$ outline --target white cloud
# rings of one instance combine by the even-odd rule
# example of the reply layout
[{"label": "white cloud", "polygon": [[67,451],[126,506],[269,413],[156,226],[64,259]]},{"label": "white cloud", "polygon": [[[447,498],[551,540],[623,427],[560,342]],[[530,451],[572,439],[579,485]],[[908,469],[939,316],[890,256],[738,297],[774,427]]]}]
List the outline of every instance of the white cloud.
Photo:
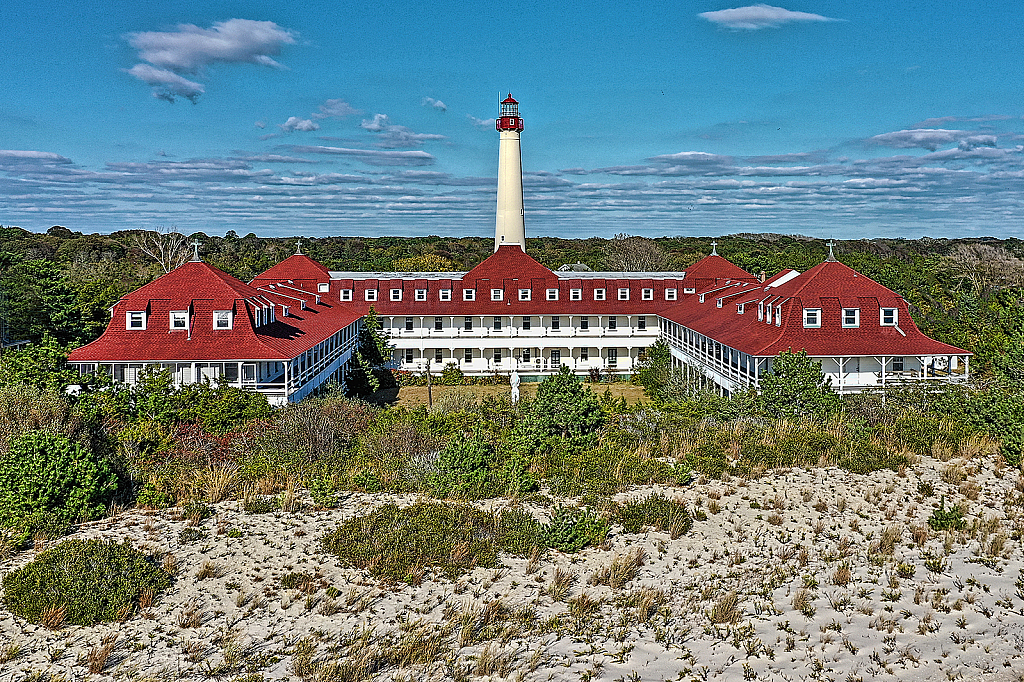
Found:
[{"label": "white cloud", "polygon": [[381,166],[404,165],[412,165],[416,166],[429,165],[435,163],[435,157],[425,151],[390,151],[359,149],[324,146],[302,146],[294,145],[286,148],[296,153],[312,153],[358,157],[368,164]]},{"label": "white cloud", "polygon": [[830,22],[839,20],[815,14],[789,10],[765,4],[759,4],[743,7],[698,13],[698,16],[722,27],[740,30],[755,30],[779,26],[783,24],[798,22]]},{"label": "white cloud", "polygon": [[28,150],[0,150],[0,163],[11,162],[44,162],[66,164],[73,163],[70,159],[54,153]]},{"label": "white cloud", "polygon": [[287,132],[299,131],[306,132],[314,131],[320,129],[320,125],[309,119],[302,119],[295,116],[291,116],[282,124],[277,125],[282,131]]},{"label": "white cloud", "polygon": [[318,112],[312,114],[312,118],[316,119],[331,118],[341,118],[352,115],[362,113],[360,110],[354,108],[342,99],[328,99],[318,107]]},{"label": "white cloud", "polygon": [[969,151],[979,147],[996,147],[997,139],[995,135],[971,135],[960,140],[957,147],[962,151]]},{"label": "white cloud", "polygon": [[396,148],[420,146],[424,141],[441,140],[447,139],[444,135],[424,133],[416,133],[404,126],[393,124],[386,114],[377,113],[370,119],[364,119],[359,126],[367,131],[379,133],[378,146],[391,149]]},{"label": "white cloud", "polygon": [[208,30],[189,24],[178,25],[174,31],[158,31],[131,33],[125,36],[130,45],[138,50],[138,59],[149,64],[138,64],[126,72],[154,87],[154,96],[172,102],[179,96],[195,102],[205,90],[201,84],[184,78],[184,75],[201,76],[207,66],[217,63],[249,63],[276,68],[284,68],[271,57],[279,55],[283,46],[296,43],[296,34],[269,21],[256,21],[244,19],[231,19],[224,22],[217,22]]},{"label": "white cloud", "polygon": [[487,119],[483,119],[475,117],[467,113],[467,117],[471,124],[480,129],[489,129],[494,127],[495,123],[495,119],[491,118]]},{"label": "white cloud", "polygon": [[265,129],[266,127],[266,122],[264,121],[256,121],[253,126],[259,129]]},{"label": "white cloud", "polygon": [[431,97],[424,97],[422,101],[422,106],[428,106],[446,113],[447,107],[444,102],[435,99]]},{"label": "white cloud", "polygon": [[954,143],[965,136],[964,132],[957,130],[935,129],[912,129],[880,134],[867,139],[865,143],[870,146],[880,146],[900,149],[923,148],[934,152],[940,145]]}]

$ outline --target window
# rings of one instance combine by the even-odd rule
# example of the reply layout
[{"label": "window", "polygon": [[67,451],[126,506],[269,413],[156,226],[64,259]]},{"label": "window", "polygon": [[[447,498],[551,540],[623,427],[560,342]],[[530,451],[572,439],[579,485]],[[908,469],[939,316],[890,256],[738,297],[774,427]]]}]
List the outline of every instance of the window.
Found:
[{"label": "window", "polygon": [[329,283],[318,283],[318,292],[323,293],[325,293],[329,291]]},{"label": "window", "polygon": [[464,330],[469,331],[473,330],[473,318],[470,316],[464,316]]},{"label": "window", "polygon": [[493,330],[500,331],[502,327],[502,316],[493,316]]},{"label": "window", "polygon": [[744,314],[745,308],[745,303],[741,303],[737,305],[737,314],[741,314],[740,315]]},{"label": "window", "polygon": [[651,288],[643,288],[642,291],[642,300],[649,301],[653,300],[654,296],[654,290]]},{"label": "window", "polygon": [[501,349],[494,349],[493,352],[492,358],[495,363],[500,363],[502,359],[502,353]]},{"label": "window", "polygon": [[758,309],[758,319],[759,321],[763,321],[764,317],[764,306],[763,302],[759,302]]},{"label": "window", "polygon": [[561,365],[560,350],[552,350],[550,353],[550,361],[552,366],[557,366]]},{"label": "window", "polygon": [[434,354],[434,361],[437,363],[441,363],[443,360],[443,354],[442,349],[435,349]]},{"label": "window", "polygon": [[340,301],[353,301],[353,289],[342,289],[340,295]]},{"label": "window", "polygon": [[471,362],[473,359],[473,352],[471,348],[466,348],[464,351],[464,360],[467,362]]},{"label": "window", "polygon": [[589,361],[589,348],[580,348],[580,361]]},{"label": "window", "polygon": [[405,317],[405,331],[413,331],[413,317]]},{"label": "window", "polygon": [[475,301],[475,289],[463,289],[463,301]]},{"label": "window", "polygon": [[531,289],[518,289],[518,296],[520,301],[531,301]]},{"label": "window", "polygon": [[170,329],[181,329],[183,330],[188,328],[188,311],[170,311]]},{"label": "window", "polygon": [[439,301],[452,301],[452,289],[441,289],[439,292]]},{"label": "window", "polygon": [[558,289],[550,288],[546,290],[546,299],[549,301],[557,301],[559,297],[559,293]]},{"label": "window", "polygon": [[880,314],[880,324],[883,326],[897,326],[898,322],[898,312],[896,308],[882,308]]},{"label": "window", "polygon": [[[214,329],[232,329],[232,311],[214,311]],[[285,310],[285,315],[287,315],[287,307]]]},{"label": "window", "polygon": [[[695,292],[695,287],[684,287],[683,292],[685,294],[694,294]],[[676,299],[671,299],[674,300]]]},{"label": "window", "polygon": [[904,372],[904,357],[894,357],[892,360],[892,371],[897,372]]},{"label": "window", "polygon": [[366,301],[377,301],[377,290],[373,289],[365,289],[364,296]]},{"label": "window", "polygon": [[859,309],[854,308],[850,309],[844,308],[842,312],[842,326],[848,328],[854,328],[859,327]]},{"label": "window", "polygon": [[677,289],[673,288],[665,288],[665,300],[669,301],[673,301],[677,300]]},{"label": "window", "polygon": [[551,330],[560,330],[560,316],[551,316]]},{"label": "window", "polygon": [[606,293],[604,288],[598,288],[594,290],[594,301],[601,301],[605,300],[605,295]]},{"label": "window", "polygon": [[781,304],[775,307],[775,322],[776,326],[781,326]]},{"label": "window", "polygon": [[618,288],[618,300],[625,301],[630,299],[630,290],[627,288]]},{"label": "window", "polygon": [[821,326],[821,308],[805,308],[803,311],[803,326],[806,328],[816,328]]},{"label": "window", "polygon": [[582,316],[580,320],[580,330],[589,330],[589,316]]},{"label": "window", "polygon": [[443,331],[443,318],[439,316],[434,316],[434,331]]},{"label": "window", "polygon": [[390,301],[402,301],[402,289],[390,289]]},{"label": "window", "polygon": [[607,363],[608,367],[617,367],[617,349],[611,348],[607,352]]},{"label": "window", "polygon": [[503,300],[503,289],[491,289],[491,301],[499,301]]},{"label": "window", "polygon": [[522,361],[525,363],[530,362],[531,357],[530,350],[531,349],[524,349],[522,352]]},{"label": "window", "polygon": [[637,331],[646,331],[647,327],[646,324],[646,316],[638,316],[637,323]]},{"label": "window", "polygon": [[411,349],[406,349],[405,352],[405,362],[408,363],[412,363],[414,358],[413,355],[413,350]]},{"label": "window", "polygon": [[617,330],[617,317],[611,315],[608,319],[608,327],[607,327],[609,331],[613,331]]},{"label": "window", "polygon": [[415,301],[427,301],[427,289],[415,289]]},{"label": "window", "polygon": [[146,313],[143,311],[132,311],[126,313],[126,329],[131,330],[146,330]]},{"label": "window", "polygon": [[766,308],[765,322],[771,325],[772,319],[772,305],[767,305]]},{"label": "window", "polygon": [[575,288],[570,290],[570,300],[574,301],[578,301],[582,300],[582,289]]},{"label": "window", "polygon": [[531,330],[531,317],[525,315],[522,319],[522,330]]}]

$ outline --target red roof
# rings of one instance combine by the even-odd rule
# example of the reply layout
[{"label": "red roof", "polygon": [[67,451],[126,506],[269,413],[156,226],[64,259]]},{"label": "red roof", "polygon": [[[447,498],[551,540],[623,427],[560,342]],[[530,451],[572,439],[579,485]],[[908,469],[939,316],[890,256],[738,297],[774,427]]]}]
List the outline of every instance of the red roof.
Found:
[{"label": "red roof", "polygon": [[[786,350],[806,350],[810,356],[933,355],[968,355],[967,351],[929,338],[921,332],[911,318],[906,301],[896,293],[839,262],[826,261],[778,286],[738,283],[731,286],[705,289],[703,304],[697,295],[664,312],[662,316],[730,347],[754,356],[773,356]],[[842,312],[845,307],[859,309],[859,327],[842,327]],[[820,309],[820,327],[804,328],[804,312],[806,308]],[[897,309],[897,326],[882,326],[881,308]],[[758,304],[773,306],[771,323],[758,319]],[[777,326],[774,309],[781,305],[781,324]],[[741,302],[744,313],[738,313]]]},{"label": "red roof", "polygon": [[[111,322],[100,338],[73,351],[68,358],[70,362],[214,361],[223,360],[287,360],[295,358],[360,318],[361,313],[320,297],[313,290],[294,285],[271,284],[269,280],[250,286],[205,263],[189,262],[125,296],[114,305]],[[132,311],[146,312],[146,329],[126,329],[126,314]],[[214,311],[232,311],[232,329],[214,329]],[[170,329],[171,311],[188,311],[188,329]],[[258,327],[259,313],[273,307],[277,320]]]},{"label": "red roof", "polygon": [[503,104],[518,104],[517,100],[516,100],[512,97],[510,93],[509,93],[506,99],[501,102]]},{"label": "red roof", "polygon": [[724,258],[716,254],[712,254],[703,258],[686,269],[686,279],[698,280],[730,279],[744,281],[756,281],[755,277]]},{"label": "red roof", "polygon": [[303,254],[294,254],[257,276],[260,281],[269,280],[273,281],[304,280],[326,282],[330,280],[330,272],[326,267],[313,259]]}]

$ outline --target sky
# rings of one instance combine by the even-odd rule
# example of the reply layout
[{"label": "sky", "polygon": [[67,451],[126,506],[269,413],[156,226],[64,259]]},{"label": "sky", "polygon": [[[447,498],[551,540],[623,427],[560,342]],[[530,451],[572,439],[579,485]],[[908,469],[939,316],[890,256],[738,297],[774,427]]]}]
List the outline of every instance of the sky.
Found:
[{"label": "sky", "polygon": [[83,233],[145,228],[268,236],[491,235],[494,229],[498,136],[493,126],[499,100],[510,92],[520,103],[527,235],[531,236],[700,235],[771,232],[833,238],[1022,236],[1024,205],[1024,14],[1017,3],[855,0],[745,5],[727,0],[604,2],[339,2],[262,0],[37,2],[5,0],[0,9],[0,224],[41,231],[58,224]]}]

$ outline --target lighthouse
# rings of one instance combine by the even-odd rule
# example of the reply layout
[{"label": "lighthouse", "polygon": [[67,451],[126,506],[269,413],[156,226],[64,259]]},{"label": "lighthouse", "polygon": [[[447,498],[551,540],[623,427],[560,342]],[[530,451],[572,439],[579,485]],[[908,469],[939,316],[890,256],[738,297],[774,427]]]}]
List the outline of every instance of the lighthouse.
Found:
[{"label": "lighthouse", "polygon": [[509,94],[500,104],[500,113],[496,121],[496,128],[500,134],[495,242],[495,252],[501,245],[516,244],[525,252],[525,232],[520,134],[524,127],[523,120],[518,115],[518,102]]}]

